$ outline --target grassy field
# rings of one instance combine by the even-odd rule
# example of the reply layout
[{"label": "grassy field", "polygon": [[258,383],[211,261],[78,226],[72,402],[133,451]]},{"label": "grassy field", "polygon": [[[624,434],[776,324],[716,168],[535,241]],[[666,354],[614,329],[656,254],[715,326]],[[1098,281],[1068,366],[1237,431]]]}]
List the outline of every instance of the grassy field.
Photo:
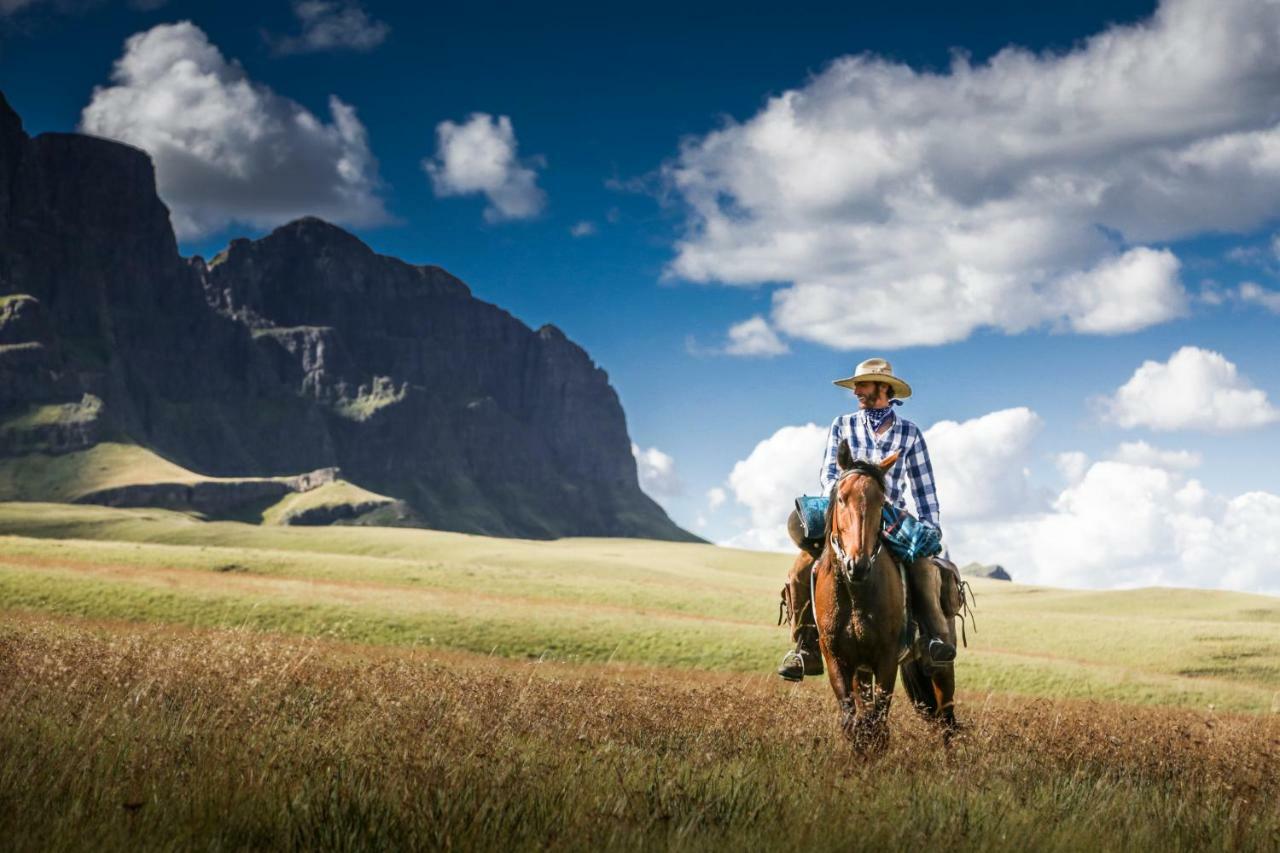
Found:
[{"label": "grassy field", "polygon": [[958,848],[1274,849],[1280,838],[1280,599],[1182,590],[1075,592],[988,581],[976,583],[978,628],[956,666],[965,734],[951,751],[900,703],[889,754],[861,761],[837,737],[834,702],[824,679],[786,686],[770,674],[788,640],[774,622],[787,557],[685,544],[619,540],[518,541],[395,528],[291,528],[202,521],[171,511],[0,502],[0,836],[19,848],[210,848],[540,847],[844,849],[945,841]]}]

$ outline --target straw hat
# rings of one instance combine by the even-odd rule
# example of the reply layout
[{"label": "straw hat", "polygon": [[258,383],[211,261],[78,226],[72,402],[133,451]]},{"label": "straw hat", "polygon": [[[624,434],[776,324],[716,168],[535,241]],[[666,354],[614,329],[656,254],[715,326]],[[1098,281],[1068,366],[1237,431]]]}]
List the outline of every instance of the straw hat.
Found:
[{"label": "straw hat", "polygon": [[910,397],[912,392],[908,383],[893,375],[891,363],[881,358],[871,358],[859,363],[851,377],[834,381],[833,384],[852,389],[855,383],[865,381],[886,383],[892,386],[896,399],[904,399]]}]

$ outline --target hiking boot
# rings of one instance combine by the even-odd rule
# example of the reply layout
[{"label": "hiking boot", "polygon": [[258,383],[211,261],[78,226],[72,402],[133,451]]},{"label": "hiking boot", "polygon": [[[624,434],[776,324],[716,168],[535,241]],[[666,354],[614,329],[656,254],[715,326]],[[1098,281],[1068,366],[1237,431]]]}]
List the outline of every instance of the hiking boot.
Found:
[{"label": "hiking boot", "polygon": [[957,655],[957,651],[954,645],[940,638],[934,638],[929,641],[928,648],[928,655],[931,661],[935,663],[947,663],[955,660]]},{"label": "hiking boot", "polygon": [[798,645],[796,649],[789,651],[784,657],[777,671],[779,676],[786,680],[794,682],[802,681],[806,675],[814,676],[824,674],[824,669],[821,654],[817,652]]}]

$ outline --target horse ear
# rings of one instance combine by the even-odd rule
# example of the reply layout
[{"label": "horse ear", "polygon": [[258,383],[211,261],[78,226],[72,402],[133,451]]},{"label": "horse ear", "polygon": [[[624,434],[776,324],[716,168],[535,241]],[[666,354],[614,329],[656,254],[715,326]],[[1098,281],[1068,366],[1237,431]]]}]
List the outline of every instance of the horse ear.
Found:
[{"label": "horse ear", "polygon": [[889,470],[896,462],[899,458],[899,452],[894,452],[879,463],[879,466],[882,471],[887,473]]},{"label": "horse ear", "polygon": [[854,460],[853,454],[848,439],[842,441],[839,447],[837,457],[837,463],[840,470],[844,471],[848,470],[853,466]]}]

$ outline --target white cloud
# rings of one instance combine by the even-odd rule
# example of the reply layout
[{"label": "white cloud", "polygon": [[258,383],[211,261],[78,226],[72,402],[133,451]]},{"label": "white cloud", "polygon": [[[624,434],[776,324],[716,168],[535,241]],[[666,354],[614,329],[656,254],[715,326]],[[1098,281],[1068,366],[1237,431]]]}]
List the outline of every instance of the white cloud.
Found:
[{"label": "white cloud", "polygon": [[1036,509],[1027,469],[1031,444],[1042,428],[1042,419],[1033,411],[1023,406],[995,412],[960,423],[947,420],[936,423],[924,433],[934,471],[944,532],[952,521],[1012,513],[1023,513]]},{"label": "white cloud", "polygon": [[1280,314],[1280,292],[1264,288],[1254,282],[1243,282],[1235,293],[1241,301],[1262,306],[1273,313]]},{"label": "white cloud", "polygon": [[1059,473],[1068,485],[1073,485],[1082,480],[1088,468],[1089,462],[1088,455],[1080,451],[1060,452],[1054,456],[1055,465]]},{"label": "white cloud", "polygon": [[1113,460],[1133,465],[1161,468],[1174,471],[1183,471],[1195,468],[1201,464],[1202,458],[1200,453],[1184,450],[1163,450],[1156,448],[1144,441],[1122,443],[1112,455]]},{"label": "white cloud", "polygon": [[729,330],[725,352],[730,355],[771,357],[789,352],[787,345],[781,340],[763,317],[756,316],[732,326]]},{"label": "white cloud", "polygon": [[301,26],[300,34],[273,40],[273,49],[280,54],[291,54],[343,50],[368,51],[381,44],[389,34],[391,28],[383,22],[372,19],[358,3],[333,0],[296,0],[292,5],[294,14]]},{"label": "white cloud", "polygon": [[722,487],[713,487],[706,492],[707,506],[709,510],[714,511],[724,504],[727,498],[727,493]]},{"label": "white cloud", "polygon": [[545,194],[537,185],[537,175],[534,168],[542,162],[537,159],[524,163],[517,158],[517,143],[511,121],[507,116],[493,117],[484,113],[473,113],[463,125],[444,120],[437,127],[437,151],[435,157],[423,160],[422,165],[430,177],[437,197],[484,193],[489,203],[484,214],[486,221],[494,222],[535,217],[545,206]]},{"label": "white cloud", "polygon": [[[1144,442],[1122,443],[1108,459],[1092,462],[1080,451],[1060,453],[1055,459],[1068,484],[1053,499],[1040,499],[1024,465],[1043,423],[1036,413],[1020,406],[962,422],[940,421],[925,432],[937,479],[946,542],[956,562],[998,563],[1006,567],[1017,581],[1061,586],[1106,588],[1148,585],[1184,585],[1280,593],[1280,496],[1256,491],[1233,497],[1212,494],[1188,472],[1201,461],[1196,453],[1158,449]],[[719,545],[784,552],[794,551],[784,527],[796,495],[814,493],[828,430],[809,424],[781,428],[735,465],[728,481],[736,503],[748,511],[737,534]]]},{"label": "white cloud", "polygon": [[1102,401],[1104,416],[1123,427],[1129,428],[1142,426],[1164,431],[1181,429],[1226,430],[1244,429],[1268,424],[1280,419],[1280,413],[1270,404],[1264,392],[1251,386],[1239,373],[1236,366],[1219,353],[1186,345],[1174,353],[1166,364],[1147,360],[1135,372],[1132,377],[1109,398]]},{"label": "white cloud", "polygon": [[992,523],[969,523],[957,526],[949,535],[953,556],[962,563],[973,560],[1004,565],[1018,581],[1062,586],[1103,588],[1163,585],[1212,587],[1276,593],[1280,585],[1280,496],[1255,491],[1230,499],[1211,494],[1199,482],[1176,470],[1109,460],[1093,463],[1079,481],[1060,493],[1051,511]]},{"label": "white cloud", "polygon": [[572,237],[577,238],[591,236],[597,233],[597,226],[592,222],[583,220],[576,223],[571,226],[569,230]]},{"label": "white cloud", "polygon": [[644,449],[632,442],[631,449],[637,463],[637,471],[641,488],[651,497],[657,499],[677,496],[683,492],[683,485],[678,476],[673,458],[655,447]]},{"label": "white cloud", "polygon": [[377,164],[369,148],[366,131],[351,107],[332,95],[328,101],[333,123],[326,124],[300,105],[249,79],[240,64],[227,61],[201,30],[189,22],[158,26],[130,37],[112,72],[113,86],[97,87],[81,118],[81,131],[130,143],[150,153],[155,165],[159,194],[169,207],[179,238],[197,237],[237,222],[267,227],[304,215],[316,215],[344,224],[369,225],[389,219],[377,194],[380,185]]},{"label": "white cloud", "polygon": [[828,432],[826,428],[810,423],[802,426],[785,426],[756,445],[747,458],[736,463],[729,476],[728,483],[736,501],[750,511],[745,531],[720,544],[761,550],[784,551],[795,550],[784,527],[797,495],[818,493],[819,472]]},{"label": "white cloud", "polygon": [[1180,263],[1171,252],[1137,248],[1117,257],[1108,258],[1089,271],[1067,275],[1057,287],[1065,304],[1061,312],[1073,330],[1084,333],[1113,334],[1133,331],[1172,319],[1187,312],[1188,297],[1178,278]]},{"label": "white cloud", "polygon": [[1249,231],[1280,217],[1280,4],[1253,0],[1168,0],[1146,21],[1108,29],[1065,53],[1039,53],[1009,47],[979,66],[959,55],[945,73],[921,72],[871,54],[841,58],[801,87],[770,98],[756,115],[685,143],[664,172],[669,185],[687,204],[689,226],[669,270],[690,280],[748,286],[786,282],[774,295],[772,322],[777,332],[843,349],[941,343],[963,339],[981,327],[1014,333],[1046,325],[1087,333],[1119,333],[1165,321],[1186,311],[1187,299],[1173,254],[1147,246],[1213,231]]}]

